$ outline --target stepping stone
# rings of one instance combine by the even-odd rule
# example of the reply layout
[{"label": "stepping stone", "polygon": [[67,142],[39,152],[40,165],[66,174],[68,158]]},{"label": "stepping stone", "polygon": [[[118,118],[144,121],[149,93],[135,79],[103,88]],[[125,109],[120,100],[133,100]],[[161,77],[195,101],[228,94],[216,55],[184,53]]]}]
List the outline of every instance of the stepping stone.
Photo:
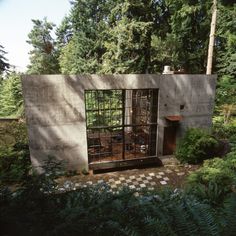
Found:
[{"label": "stepping stone", "polygon": [[118,179],[122,181],[126,179],[124,177],[120,177],[120,178]]},{"label": "stepping stone", "polygon": [[98,180],[97,183],[104,183],[104,180]]},{"label": "stepping stone", "polygon": [[151,182],[150,184],[151,186],[155,186],[157,184],[155,182]]},{"label": "stepping stone", "polygon": [[163,185],[166,185],[168,183],[165,181],[161,181],[159,182]]},{"label": "stepping stone", "polygon": [[157,175],[156,178],[161,179],[163,177],[161,175]]},{"label": "stepping stone", "polygon": [[154,190],[154,188],[153,187],[149,187],[148,190]]},{"label": "stepping stone", "polygon": [[182,172],[177,173],[178,176],[182,176],[186,173]]},{"label": "stepping stone", "polygon": [[88,181],[87,183],[86,181],[86,184],[91,185],[93,184],[92,181]]},{"label": "stepping stone", "polygon": [[149,183],[149,181],[147,180],[143,180],[144,185],[145,184]]},{"label": "stepping stone", "polygon": [[165,175],[164,172],[158,172],[159,175]]},{"label": "stepping stone", "polygon": [[139,185],[139,183],[135,181],[134,183],[133,181],[133,185]]},{"label": "stepping stone", "polygon": [[82,185],[79,183],[75,183],[75,187],[80,187]]},{"label": "stepping stone", "polygon": [[173,171],[168,169],[164,172],[168,173],[172,173]]},{"label": "stepping stone", "polygon": [[148,180],[152,180],[152,177],[148,176],[145,178]]},{"label": "stepping stone", "polygon": [[155,176],[155,174],[153,173],[149,173],[150,176]]},{"label": "stepping stone", "polygon": [[135,176],[131,176],[128,178],[132,179],[136,179],[136,177]]},{"label": "stepping stone", "polygon": [[141,189],[142,188],[145,188],[147,186],[144,184],[140,184]]},{"label": "stepping stone", "polygon": [[135,189],[135,186],[134,185],[130,185],[129,188],[131,189]]},{"label": "stepping stone", "polygon": [[167,177],[162,178],[166,181],[168,181],[170,179]]},{"label": "stepping stone", "polygon": [[119,181],[115,181],[115,184],[121,184],[121,181],[117,180]]},{"label": "stepping stone", "polygon": [[144,174],[142,174],[138,176],[142,177],[146,177],[145,176]]},{"label": "stepping stone", "polygon": [[128,180],[127,178],[126,183],[132,183],[132,182],[129,178]]},{"label": "stepping stone", "polygon": [[138,178],[135,180],[139,181],[142,181],[142,178]]},{"label": "stepping stone", "polygon": [[116,180],[112,179],[109,179],[108,182],[114,182]]}]

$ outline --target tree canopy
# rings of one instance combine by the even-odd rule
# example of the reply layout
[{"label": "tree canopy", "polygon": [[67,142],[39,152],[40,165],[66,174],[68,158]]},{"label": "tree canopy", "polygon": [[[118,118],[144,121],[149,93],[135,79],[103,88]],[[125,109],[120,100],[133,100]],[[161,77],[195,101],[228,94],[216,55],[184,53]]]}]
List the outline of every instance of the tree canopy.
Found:
[{"label": "tree canopy", "polygon": [[34,24],[33,28],[29,34],[28,36],[30,40],[26,41],[32,46],[32,49],[29,54],[30,54],[30,63],[28,66],[28,73],[31,74],[52,74],[59,73],[58,55],[55,47],[55,43],[53,39],[51,34],[53,29],[56,26],[52,23],[47,21],[46,17],[44,20],[32,20],[33,24]]},{"label": "tree canopy", "polygon": [[[168,64],[176,70],[181,68],[190,73],[205,73],[206,66],[212,8],[212,0],[173,0],[119,0],[115,1],[109,0],[72,0],[71,5],[71,11],[56,29],[56,40],[51,37],[55,25],[44,20],[33,20],[34,26],[29,35],[29,42],[33,47],[31,53],[31,62],[29,66],[29,73],[52,73],[75,74],[100,73],[161,73],[164,65]],[[221,75],[226,74],[231,76],[235,75],[235,40],[235,16],[236,12],[234,1],[228,1],[220,0],[218,4],[218,14],[216,43],[213,70]]]},{"label": "tree canopy", "polygon": [[[28,36],[28,42],[32,48],[30,52],[30,60],[27,73],[32,74],[88,74],[95,73],[99,74],[124,73],[162,73],[164,65],[170,65],[173,70],[181,69],[189,73],[205,73],[206,67],[212,8],[212,0],[133,0],[72,0],[70,13],[66,16],[57,27],[52,22],[48,22],[46,18],[42,20],[33,19],[33,27]],[[216,104],[219,111],[226,105],[235,105],[236,89],[236,7],[235,1],[218,0],[217,26],[213,64],[213,73],[218,73],[217,95]],[[4,48],[0,45],[0,74],[9,68]]]}]

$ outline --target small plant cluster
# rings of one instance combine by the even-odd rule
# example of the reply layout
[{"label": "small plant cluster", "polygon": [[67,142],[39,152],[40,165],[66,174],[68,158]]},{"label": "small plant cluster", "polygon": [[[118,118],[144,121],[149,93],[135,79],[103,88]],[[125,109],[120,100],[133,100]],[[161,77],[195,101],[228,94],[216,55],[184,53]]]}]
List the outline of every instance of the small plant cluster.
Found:
[{"label": "small plant cluster", "polygon": [[191,164],[197,164],[202,162],[207,159],[211,158],[215,156],[215,150],[219,147],[219,143],[216,138],[215,138],[210,134],[207,131],[195,128],[192,128],[187,130],[185,136],[177,143],[176,152],[175,151],[176,158],[183,162]]},{"label": "small plant cluster", "polygon": [[231,150],[236,150],[236,119],[235,119],[230,123],[225,124],[220,121],[216,120],[215,120],[212,131],[213,135],[219,139],[222,139],[227,140],[230,146]]},{"label": "small plant cluster", "polygon": [[30,169],[31,164],[30,159],[26,129],[25,122],[13,122],[11,123],[5,123],[1,124],[0,129],[0,183],[11,183],[21,181],[26,178]]},{"label": "small plant cluster", "polygon": [[203,199],[206,199],[212,203],[219,204],[226,195],[233,192],[235,188],[236,182],[236,152],[232,152],[228,154],[223,158],[215,158],[210,160],[206,160],[201,168],[193,173],[188,177],[188,183],[190,187],[190,191],[192,191],[198,196]]}]

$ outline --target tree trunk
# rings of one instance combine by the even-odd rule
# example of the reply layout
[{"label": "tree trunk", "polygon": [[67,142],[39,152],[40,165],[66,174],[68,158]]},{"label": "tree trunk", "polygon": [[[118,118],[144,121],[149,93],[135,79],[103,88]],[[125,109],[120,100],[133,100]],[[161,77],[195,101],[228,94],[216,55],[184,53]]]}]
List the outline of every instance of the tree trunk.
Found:
[{"label": "tree trunk", "polygon": [[213,6],[212,19],[211,24],[210,37],[208,51],[207,68],[206,74],[208,75],[212,74],[212,69],[213,53],[215,37],[216,22],[217,16],[217,0],[213,0]]}]

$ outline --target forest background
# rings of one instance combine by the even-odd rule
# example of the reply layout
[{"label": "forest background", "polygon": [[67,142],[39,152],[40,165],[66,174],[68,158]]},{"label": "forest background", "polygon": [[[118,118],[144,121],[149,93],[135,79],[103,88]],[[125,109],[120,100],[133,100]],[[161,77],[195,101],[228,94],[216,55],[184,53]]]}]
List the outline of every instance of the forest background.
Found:
[{"label": "forest background", "polygon": [[[27,42],[31,45],[30,60],[26,74],[106,74],[119,73],[123,74],[136,73],[162,73],[164,65],[169,65],[175,70],[182,70],[187,73],[201,74],[206,72],[207,56],[212,10],[212,0],[135,0],[86,0],[72,0],[70,12],[58,26],[46,19],[33,19],[33,28],[29,33]],[[235,114],[236,93],[236,5],[234,0],[219,0],[218,5],[216,34],[213,63],[213,73],[218,75],[216,103],[216,115],[221,115],[221,121],[228,124]],[[14,71],[7,61],[7,54],[4,50],[4,44],[0,48],[0,117],[23,117],[23,105],[20,78],[21,74]]]}]

